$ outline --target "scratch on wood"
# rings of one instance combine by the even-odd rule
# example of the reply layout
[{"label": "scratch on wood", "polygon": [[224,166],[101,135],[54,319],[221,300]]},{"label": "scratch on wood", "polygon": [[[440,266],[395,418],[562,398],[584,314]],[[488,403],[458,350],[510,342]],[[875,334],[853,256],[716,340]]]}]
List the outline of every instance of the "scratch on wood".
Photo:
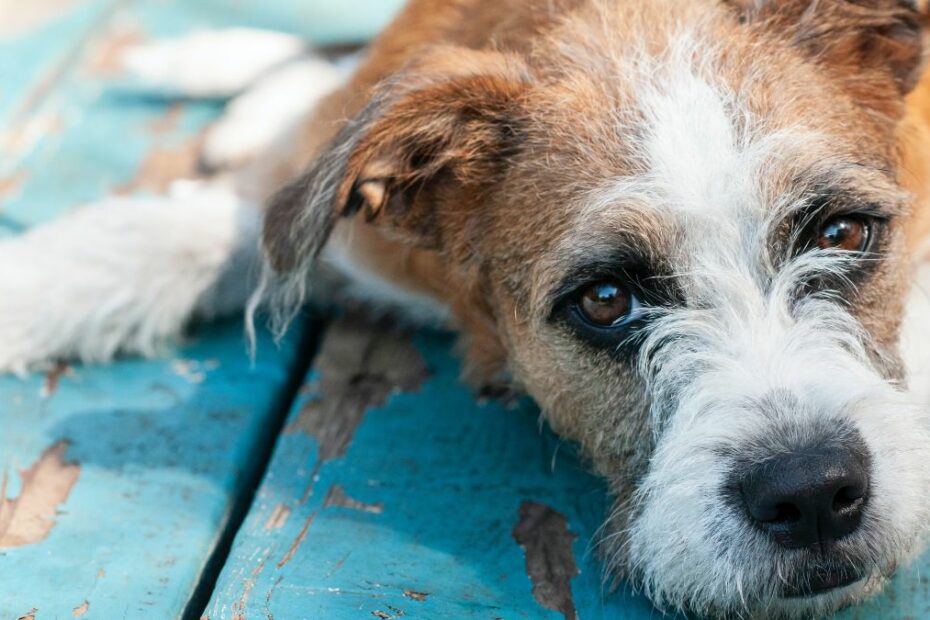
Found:
[{"label": "scratch on wood", "polygon": [[296,420],[285,432],[292,433],[303,432],[315,438],[319,445],[319,461],[325,462],[341,458],[352,440],[354,433],[368,409],[382,405],[391,394],[397,391],[408,392],[416,391],[428,375],[426,364],[415,347],[404,337],[383,327],[373,326],[362,321],[344,318],[333,325],[325,338],[316,368],[320,375],[318,397],[305,405]]},{"label": "scratch on wood", "polygon": [[266,551],[261,560],[252,571],[249,577],[245,582],[243,586],[243,592],[239,599],[232,606],[232,620],[246,620],[246,615],[248,608],[248,603],[252,592],[256,584],[258,578],[264,570],[270,551]]},{"label": "scratch on wood", "polygon": [[562,613],[566,620],[577,620],[577,614],[572,595],[571,582],[579,573],[572,547],[576,535],[570,531],[567,520],[562,514],[545,505],[524,500],[519,509],[519,520],[513,531],[513,538],[524,549],[527,573],[533,585],[533,596],[541,606]]},{"label": "scratch on wood", "polygon": [[409,590],[404,591],[404,596],[411,599],[419,602],[423,602],[427,600],[430,594]]},{"label": "scratch on wood", "polygon": [[16,619],[19,620],[35,620],[36,613],[38,612],[38,608],[33,608],[28,612]]},{"label": "scratch on wood", "polygon": [[294,556],[306,537],[309,530],[316,516],[316,513],[312,513],[305,522],[298,535],[292,543],[289,549],[283,558],[278,562],[277,567],[282,568],[289,563]]},{"label": "scratch on wood", "polygon": [[85,615],[89,609],[90,605],[88,601],[85,600],[82,604],[76,607],[72,611],[73,617],[81,617]]},{"label": "scratch on wood", "polygon": [[286,523],[291,513],[291,508],[282,503],[277,505],[265,524],[264,529],[267,530],[274,530],[281,529]]},{"label": "scratch on wood", "polygon": [[375,503],[371,504],[358,501],[348,496],[340,485],[333,485],[328,492],[324,502],[324,508],[339,507],[355,510],[372,514],[383,514],[383,504],[379,503]]},{"label": "scratch on wood", "polygon": [[21,490],[18,498],[7,498],[8,474],[4,472],[0,486],[0,549],[20,547],[38,543],[45,539],[55,524],[55,517],[58,507],[66,501],[80,474],[80,465],[65,462],[64,457],[68,446],[67,442],[61,441],[46,450],[34,466],[20,472]]}]

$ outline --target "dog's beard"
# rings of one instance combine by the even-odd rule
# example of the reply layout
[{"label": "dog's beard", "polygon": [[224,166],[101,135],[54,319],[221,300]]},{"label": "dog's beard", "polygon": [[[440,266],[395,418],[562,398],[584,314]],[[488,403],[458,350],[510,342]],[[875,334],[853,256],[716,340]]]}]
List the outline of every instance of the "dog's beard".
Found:
[{"label": "dog's beard", "polygon": [[[924,409],[879,375],[861,333],[849,327],[858,323],[841,307],[819,299],[799,304],[791,317],[749,317],[740,330],[744,335],[768,327],[771,341],[753,350],[730,325],[680,315],[661,318],[644,343],[643,371],[658,398],[652,411],[657,443],[647,474],[634,496],[619,504],[608,525],[604,546],[611,571],[630,577],[660,608],[686,610],[719,617],[803,618],[825,613],[880,590],[887,577],[922,548],[930,519],[930,498],[923,492],[930,477],[930,432]],[[824,552],[781,548],[749,520],[744,507],[733,497],[731,475],[734,467],[810,447],[823,437],[840,440],[845,432],[858,434],[871,454],[871,491],[860,528]],[[833,581],[841,586],[812,596],[812,584]]]}]

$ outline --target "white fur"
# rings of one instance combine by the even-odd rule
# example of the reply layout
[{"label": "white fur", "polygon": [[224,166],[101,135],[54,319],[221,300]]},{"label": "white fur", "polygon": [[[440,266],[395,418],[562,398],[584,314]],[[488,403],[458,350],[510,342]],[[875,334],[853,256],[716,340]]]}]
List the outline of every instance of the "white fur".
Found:
[{"label": "white fur", "polygon": [[174,39],[162,40],[132,48],[123,56],[124,67],[149,88],[173,95],[210,98],[227,98],[240,93],[273,68],[306,53],[306,44],[298,37],[282,33],[248,28],[234,28],[226,30],[199,31]]},{"label": "white fur", "polygon": [[[873,591],[891,569],[920,549],[930,520],[930,498],[923,491],[930,474],[930,423],[925,402],[882,378],[866,351],[868,338],[855,318],[836,300],[825,296],[798,303],[798,286],[816,274],[842,275],[853,266],[843,253],[814,251],[784,262],[770,255],[775,225],[804,204],[810,190],[796,181],[784,195],[769,185],[793,161],[811,162],[803,170],[830,165],[835,150],[811,127],[774,130],[748,112],[735,93],[716,81],[713,46],[694,31],[672,35],[670,49],[657,59],[646,53],[624,67],[624,76],[636,79],[636,114],[619,122],[636,124],[632,149],[644,172],[615,180],[579,211],[579,235],[638,210],[654,213],[678,233],[669,259],[688,303],[683,307],[654,309],[639,355],[653,410],[656,449],[638,493],[618,516],[634,513],[632,524],[609,539],[616,557],[660,606],[716,614],[742,614],[748,617],[808,617]],[[869,578],[856,586],[804,601],[780,598],[781,583],[805,564],[799,554],[784,551],[755,528],[724,498],[723,489],[737,453],[761,460],[802,447],[825,429],[835,429],[846,423],[864,438],[872,458],[872,489],[865,523],[841,548],[867,572]]]},{"label": "white fur", "polygon": [[0,363],[0,371],[21,372],[54,359],[107,360],[119,351],[155,355],[171,339],[176,339],[195,314],[212,317],[240,309],[254,284],[249,275],[258,262],[259,211],[222,188],[197,186],[160,199],[115,199],[77,210],[21,236],[0,242]]},{"label": "white fur", "polygon": [[341,84],[344,75],[330,63],[316,57],[307,57],[279,67],[257,81],[254,86],[232,100],[226,108],[222,117],[207,133],[201,157],[207,166],[216,169],[240,166],[272,148],[278,142],[296,131],[301,120],[328,94]]}]

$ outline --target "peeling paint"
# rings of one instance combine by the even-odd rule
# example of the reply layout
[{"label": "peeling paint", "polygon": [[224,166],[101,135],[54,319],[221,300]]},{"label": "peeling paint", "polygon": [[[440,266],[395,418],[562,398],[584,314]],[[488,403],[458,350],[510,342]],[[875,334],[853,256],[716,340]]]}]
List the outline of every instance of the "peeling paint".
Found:
[{"label": "peeling paint", "polygon": [[7,491],[9,479],[8,473],[4,473],[0,482],[0,549],[20,547],[38,543],[45,539],[55,525],[55,516],[59,506],[66,501],[80,474],[80,465],[67,463],[64,459],[68,444],[62,441],[47,449],[33,466],[20,472],[21,492],[17,498],[7,498]]},{"label": "peeling paint", "polygon": [[24,184],[29,177],[25,172],[21,171],[5,177],[0,178],[0,199],[13,199],[18,197]]},{"label": "peeling paint", "polygon": [[89,55],[88,72],[92,75],[100,77],[112,77],[120,74],[123,70],[122,60],[127,50],[144,42],[145,38],[140,29],[134,25],[125,24],[115,29],[106,36],[95,43]]},{"label": "peeling paint", "polygon": [[71,374],[72,370],[70,366],[62,362],[58,362],[46,375],[40,393],[41,398],[48,398],[55,394],[62,378]]},{"label": "peeling paint", "polygon": [[265,530],[274,530],[281,529],[286,523],[292,511],[290,507],[282,503],[277,505],[265,524]]},{"label": "peeling paint", "polygon": [[319,396],[306,404],[295,422],[286,429],[287,433],[303,432],[315,438],[319,445],[319,460],[323,463],[343,457],[367,409],[383,405],[387,398],[396,391],[415,392],[428,376],[426,365],[419,352],[408,339],[383,327],[367,326],[361,321],[345,318],[333,325],[325,338],[316,368],[320,375],[318,390]]},{"label": "peeling paint", "polygon": [[533,585],[533,596],[542,607],[563,613],[565,620],[578,620],[570,582],[580,572],[576,563],[572,545],[577,536],[570,531],[567,520],[564,515],[545,505],[524,500],[519,509],[519,520],[513,531],[513,538],[524,550],[526,562],[526,571]]},{"label": "peeling paint", "polygon": [[183,141],[180,145],[172,147],[156,147],[149,151],[133,178],[129,182],[114,189],[117,195],[126,195],[144,191],[160,194],[167,193],[172,184],[180,179],[194,179],[202,177],[199,171],[199,160],[204,137],[200,134]]},{"label": "peeling paint", "polygon": [[88,601],[85,600],[82,604],[76,607],[72,611],[73,617],[81,617],[85,615],[89,609],[90,605]]},{"label": "peeling paint", "polygon": [[328,492],[324,502],[324,508],[337,507],[345,508],[373,514],[382,514],[384,510],[382,503],[375,503],[371,504],[358,501],[348,496],[340,485],[333,485]]},{"label": "peeling paint", "polygon": [[316,516],[316,513],[312,513],[307,519],[300,531],[283,558],[278,562],[277,567],[282,568],[288,564],[294,556],[306,537],[309,530]]}]

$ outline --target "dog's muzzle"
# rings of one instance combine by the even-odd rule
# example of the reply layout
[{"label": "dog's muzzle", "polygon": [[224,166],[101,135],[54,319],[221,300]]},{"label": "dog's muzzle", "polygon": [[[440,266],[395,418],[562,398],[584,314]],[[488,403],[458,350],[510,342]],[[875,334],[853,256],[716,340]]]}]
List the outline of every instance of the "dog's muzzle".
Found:
[{"label": "dog's muzzle", "polygon": [[857,436],[838,442],[825,443],[798,452],[779,454],[735,472],[734,488],[738,489],[738,501],[751,524],[763,532],[776,544],[788,552],[797,551],[818,558],[817,562],[785,584],[784,596],[791,597],[815,595],[852,584],[864,577],[860,572],[842,561],[836,548],[838,542],[853,535],[860,528],[870,492],[870,458],[867,448]]}]

